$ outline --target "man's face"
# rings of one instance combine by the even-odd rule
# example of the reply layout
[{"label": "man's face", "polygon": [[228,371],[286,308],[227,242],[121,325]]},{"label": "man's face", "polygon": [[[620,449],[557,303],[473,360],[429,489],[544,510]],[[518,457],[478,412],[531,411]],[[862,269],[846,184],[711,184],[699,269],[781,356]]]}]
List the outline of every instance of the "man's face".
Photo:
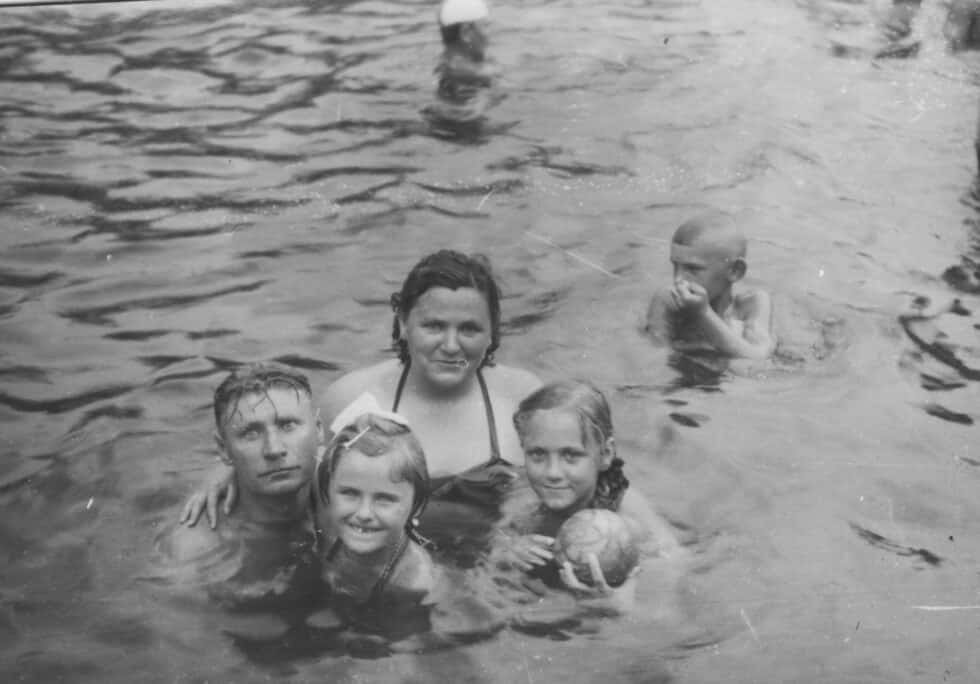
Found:
[{"label": "man's face", "polygon": [[292,494],[311,481],[315,466],[317,451],[323,437],[321,424],[310,399],[305,393],[287,387],[274,387],[265,392],[245,394],[226,414],[225,421],[216,437],[224,459],[235,468],[237,480],[242,489],[259,495],[272,496]]}]

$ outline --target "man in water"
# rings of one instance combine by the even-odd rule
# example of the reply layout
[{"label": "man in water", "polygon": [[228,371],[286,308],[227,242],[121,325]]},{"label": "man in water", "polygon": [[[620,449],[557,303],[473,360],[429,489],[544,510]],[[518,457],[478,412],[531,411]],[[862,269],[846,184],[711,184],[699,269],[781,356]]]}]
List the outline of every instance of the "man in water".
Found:
[{"label": "man in water", "polygon": [[173,560],[180,582],[204,586],[211,598],[238,606],[273,601],[278,604],[291,596],[302,602],[303,587],[318,577],[311,489],[318,451],[323,441],[323,431],[308,380],[301,374],[278,364],[252,364],[236,369],[214,393],[215,437],[221,459],[234,469],[240,493],[238,505],[216,530],[204,525],[190,527],[179,524],[161,543],[161,549]]},{"label": "man in water", "polygon": [[713,213],[685,221],[674,233],[670,248],[670,259],[673,266],[673,285],[653,295],[647,311],[646,331],[654,341],[667,343],[679,351],[712,351],[731,358],[765,359],[772,353],[776,343],[771,332],[771,305],[768,293],[761,290],[735,292],[735,285],[746,274],[746,240],[731,217],[720,213]]}]

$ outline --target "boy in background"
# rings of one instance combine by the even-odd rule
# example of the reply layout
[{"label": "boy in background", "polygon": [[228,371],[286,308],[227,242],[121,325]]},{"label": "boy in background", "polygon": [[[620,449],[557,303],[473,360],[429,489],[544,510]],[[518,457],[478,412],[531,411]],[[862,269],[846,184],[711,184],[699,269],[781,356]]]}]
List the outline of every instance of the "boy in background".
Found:
[{"label": "boy in background", "polygon": [[673,285],[655,294],[648,307],[645,332],[656,342],[665,343],[679,351],[699,351],[710,350],[732,358],[766,359],[776,346],[771,330],[771,302],[767,292],[759,290],[736,292],[735,285],[746,274],[746,239],[738,230],[733,218],[720,213],[712,213],[690,219],[677,228],[670,244],[670,259],[673,266]]}]

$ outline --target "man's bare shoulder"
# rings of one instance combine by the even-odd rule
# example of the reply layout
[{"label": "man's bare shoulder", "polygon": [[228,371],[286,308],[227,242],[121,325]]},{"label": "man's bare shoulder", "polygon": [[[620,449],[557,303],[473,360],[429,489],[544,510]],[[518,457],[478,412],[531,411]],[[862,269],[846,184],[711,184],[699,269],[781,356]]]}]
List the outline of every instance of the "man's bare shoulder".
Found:
[{"label": "man's bare shoulder", "polygon": [[[178,564],[193,562],[207,556],[224,543],[223,535],[217,530],[213,530],[205,522],[201,522],[192,527],[181,524],[164,533],[158,541],[158,548],[166,556],[168,560]],[[223,524],[228,525],[227,519]]]}]

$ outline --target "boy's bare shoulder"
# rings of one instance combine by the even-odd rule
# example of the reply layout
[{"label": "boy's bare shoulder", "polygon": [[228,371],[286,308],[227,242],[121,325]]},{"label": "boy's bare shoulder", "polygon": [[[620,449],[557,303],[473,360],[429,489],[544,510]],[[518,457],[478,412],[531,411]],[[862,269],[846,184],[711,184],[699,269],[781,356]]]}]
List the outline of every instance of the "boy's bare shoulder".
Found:
[{"label": "boy's bare shoulder", "polygon": [[668,289],[658,289],[652,296],[647,307],[645,318],[643,324],[642,331],[655,340],[663,342],[669,341],[672,323],[670,303],[670,293]]},{"label": "boy's bare shoulder", "polygon": [[753,315],[764,309],[767,310],[771,305],[771,300],[768,291],[761,288],[748,288],[735,293],[734,298],[735,310],[739,318],[744,319]]},{"label": "boy's bare shoulder", "polygon": [[670,288],[658,288],[652,295],[647,308],[648,314],[653,311],[662,310],[666,309],[670,298]]}]

